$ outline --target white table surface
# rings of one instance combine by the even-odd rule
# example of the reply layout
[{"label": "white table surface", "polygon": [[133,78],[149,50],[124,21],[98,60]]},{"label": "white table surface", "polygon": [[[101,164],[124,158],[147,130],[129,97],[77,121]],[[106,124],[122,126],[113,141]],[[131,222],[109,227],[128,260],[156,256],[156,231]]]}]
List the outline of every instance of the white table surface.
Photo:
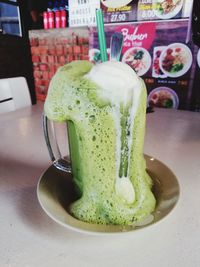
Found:
[{"label": "white table surface", "polygon": [[155,113],[147,114],[147,126],[145,146],[144,151],[165,163],[177,175],[181,188],[181,196],[177,206],[164,220],[159,223],[140,231],[116,235],[107,235],[99,236],[82,234],[65,228],[52,221],[43,211],[38,202],[36,194],[36,187],[40,176],[51,164],[44,141],[41,121],[42,104],[1,115],[0,116],[0,267],[29,267],[100,266],[173,267],[200,267],[200,113],[157,109]]}]

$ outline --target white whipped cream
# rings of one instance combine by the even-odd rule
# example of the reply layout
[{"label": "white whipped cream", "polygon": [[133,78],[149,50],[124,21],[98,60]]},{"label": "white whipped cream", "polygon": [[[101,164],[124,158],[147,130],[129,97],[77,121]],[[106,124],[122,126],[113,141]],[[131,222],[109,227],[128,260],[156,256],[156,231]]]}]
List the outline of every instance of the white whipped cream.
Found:
[{"label": "white whipped cream", "polygon": [[110,101],[112,103],[118,104],[123,103],[125,104],[132,99],[132,97],[140,93],[141,83],[139,78],[132,68],[126,64],[121,62],[112,62],[108,61],[103,63],[95,65],[91,70],[86,76],[86,77],[90,79],[98,85],[102,89],[100,93],[103,98]]}]

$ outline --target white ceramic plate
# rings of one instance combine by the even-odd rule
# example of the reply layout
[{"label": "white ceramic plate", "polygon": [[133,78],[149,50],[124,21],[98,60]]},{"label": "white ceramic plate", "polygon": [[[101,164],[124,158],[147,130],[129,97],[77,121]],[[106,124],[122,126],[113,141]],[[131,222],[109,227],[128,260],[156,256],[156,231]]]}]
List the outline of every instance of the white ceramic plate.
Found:
[{"label": "white ceramic plate", "polygon": [[[165,74],[169,77],[175,78],[178,77],[183,76],[190,68],[192,64],[193,59],[191,51],[189,48],[189,47],[182,43],[173,43],[169,45],[162,51],[159,61],[160,67],[160,68],[164,74]],[[167,54],[169,50],[170,50],[174,51],[172,53],[173,56],[177,56],[181,58],[181,63],[183,63],[183,68],[179,70],[176,71],[168,70],[167,71],[163,64],[163,63],[166,58]],[[180,52],[176,52],[178,48],[179,50],[180,48]],[[172,65],[171,68],[172,70]]]},{"label": "white ceramic plate", "polygon": [[71,216],[68,210],[69,205],[75,198],[75,194],[72,182],[72,178],[70,175],[58,170],[53,166],[49,167],[40,178],[37,188],[37,194],[40,205],[49,217],[59,224],[67,228],[80,232],[94,234],[98,234],[121,233],[145,229],[151,225],[153,225],[164,219],[175,207],[179,198],[180,191],[177,179],[169,168],[161,162],[147,155],[145,157],[147,165],[147,171],[154,182],[153,191],[156,198],[156,209],[148,219],[150,219],[137,225],[122,226],[118,225],[106,225],[92,224],[81,221]]},{"label": "white ceramic plate", "polygon": [[[131,47],[133,48],[129,48],[124,54],[122,58],[122,62],[126,63],[135,70],[138,75],[141,76],[145,74],[149,69],[151,66],[151,61],[152,63],[151,57],[149,53],[145,48],[141,47]],[[143,53],[143,55],[141,59],[139,60],[135,59],[135,54],[139,52]]]},{"label": "white ceramic plate", "polygon": [[153,9],[156,16],[161,19],[170,19],[176,16],[181,10],[183,6],[183,0],[179,0],[181,1],[176,5],[172,5],[172,8],[167,11],[166,12],[162,14],[157,7],[158,4],[164,2],[164,1],[167,2],[167,0],[153,0]]}]

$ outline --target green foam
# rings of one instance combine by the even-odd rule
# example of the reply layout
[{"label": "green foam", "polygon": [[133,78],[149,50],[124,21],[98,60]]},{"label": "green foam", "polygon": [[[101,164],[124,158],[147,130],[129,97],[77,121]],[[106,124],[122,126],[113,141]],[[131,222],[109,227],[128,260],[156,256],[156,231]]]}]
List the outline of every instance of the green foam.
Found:
[{"label": "green foam", "polygon": [[[141,83],[142,91],[139,104],[133,121],[134,125],[131,135],[133,139],[132,145],[129,149],[131,154],[129,164],[127,154],[128,146],[126,136],[128,132],[124,127],[127,125],[127,119],[130,115],[128,111],[129,106],[121,107],[121,125],[122,129],[121,142],[121,155],[116,155],[116,124],[114,119],[117,108],[107,101],[98,96],[100,88],[90,80],[84,78],[84,75],[90,71],[93,65],[87,61],[76,61],[59,69],[50,84],[47,98],[45,102],[45,112],[49,119],[57,121],[69,121],[69,133],[73,174],[74,180],[78,189],[78,193],[79,199],[70,205],[70,211],[73,216],[81,220],[92,223],[105,224],[114,224],[129,225],[141,220],[150,214],[155,209],[155,199],[151,191],[152,182],[146,171],[146,164],[143,155],[143,149],[145,128],[146,108],[146,87]],[[136,196],[135,201],[130,205],[122,198],[116,194],[115,189],[116,178],[121,171],[122,176],[128,173],[130,180],[134,187]],[[120,156],[120,171],[118,168],[116,158]],[[131,127],[127,129],[130,131]]]}]

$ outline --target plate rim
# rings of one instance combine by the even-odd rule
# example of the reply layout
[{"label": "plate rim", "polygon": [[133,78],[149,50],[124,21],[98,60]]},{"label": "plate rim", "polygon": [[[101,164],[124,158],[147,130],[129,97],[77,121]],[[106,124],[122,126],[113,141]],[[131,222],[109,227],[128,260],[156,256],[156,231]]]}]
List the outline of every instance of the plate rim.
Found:
[{"label": "plate rim", "polygon": [[[157,225],[162,222],[167,217],[174,212],[179,202],[181,189],[180,184],[176,176],[168,166],[161,161],[154,157],[146,154],[144,154],[145,160],[154,161],[161,165],[169,171],[172,175],[177,185],[178,190],[177,199],[173,206],[168,213],[163,216],[162,218],[157,221],[153,223],[148,224],[143,227],[138,227],[128,230],[124,228],[130,227],[132,226],[122,226],[116,225],[116,227],[121,228],[121,231],[97,231],[82,229],[63,222],[54,217],[45,207],[41,199],[39,190],[40,184],[45,174],[49,169],[53,167],[56,168],[53,164],[48,167],[41,175],[39,178],[37,185],[36,192],[38,201],[43,211],[55,222],[59,225],[63,226],[66,229],[70,229],[70,230],[84,234],[95,235],[110,235],[129,234],[133,232],[139,232],[141,231]],[[81,221],[77,219],[73,217],[73,219]],[[107,225],[110,226],[115,226],[113,225]],[[148,172],[148,167],[147,170]]]},{"label": "plate rim", "polygon": [[104,4],[102,0],[101,1],[100,0],[101,4],[107,8],[119,8],[125,6],[126,6],[130,3],[131,3],[132,0],[127,0],[123,2],[127,2],[128,3],[118,6],[119,5],[115,6],[117,5],[113,6],[109,6],[105,5],[105,2]]}]

